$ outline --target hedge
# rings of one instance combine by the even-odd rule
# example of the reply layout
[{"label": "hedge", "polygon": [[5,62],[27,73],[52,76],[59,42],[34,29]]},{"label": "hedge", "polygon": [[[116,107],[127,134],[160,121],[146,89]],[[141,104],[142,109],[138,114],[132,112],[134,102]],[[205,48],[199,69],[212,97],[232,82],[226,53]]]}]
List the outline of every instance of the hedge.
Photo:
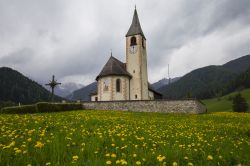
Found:
[{"label": "hedge", "polygon": [[63,111],[76,110],[82,109],[82,105],[81,104],[69,103],[48,103],[42,102],[44,103],[38,103],[36,104],[38,112],[59,112]]},{"label": "hedge", "polygon": [[11,113],[15,114],[22,113],[35,113],[52,112],[59,112],[63,111],[76,110],[83,109],[82,105],[79,102],[78,104],[74,103],[51,103],[42,102],[32,105],[26,105],[14,107],[6,107],[1,109],[0,112],[1,113]]},{"label": "hedge", "polygon": [[0,112],[3,113],[18,113],[16,114],[21,113],[37,113],[37,110],[36,105],[22,105],[24,106],[9,107],[2,108]]},{"label": "hedge", "polygon": [[1,109],[1,108],[8,107],[12,107],[17,105],[17,104],[11,101],[0,101],[0,111]]}]

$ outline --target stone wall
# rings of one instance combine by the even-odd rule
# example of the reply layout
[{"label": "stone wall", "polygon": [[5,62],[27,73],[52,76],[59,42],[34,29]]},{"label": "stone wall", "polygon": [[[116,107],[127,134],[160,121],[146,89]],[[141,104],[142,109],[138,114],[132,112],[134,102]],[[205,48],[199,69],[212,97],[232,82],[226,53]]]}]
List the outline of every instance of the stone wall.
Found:
[{"label": "stone wall", "polygon": [[84,102],[82,103],[84,108],[86,109],[97,110],[118,110],[123,111],[144,112],[154,112],[173,113],[189,113],[196,114],[205,113],[206,111],[206,107],[200,102],[196,100],[172,100],[174,101],[168,100],[146,100],[144,101],[108,101],[88,102]]}]

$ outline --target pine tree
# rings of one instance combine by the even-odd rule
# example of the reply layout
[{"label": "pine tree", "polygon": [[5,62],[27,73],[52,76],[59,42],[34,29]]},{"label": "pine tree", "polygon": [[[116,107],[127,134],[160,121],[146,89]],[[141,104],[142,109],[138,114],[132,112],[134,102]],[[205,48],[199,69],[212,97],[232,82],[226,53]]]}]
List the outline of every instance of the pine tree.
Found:
[{"label": "pine tree", "polygon": [[242,97],[240,93],[238,93],[233,99],[233,111],[236,112],[246,112],[248,109],[248,105],[245,99]]}]

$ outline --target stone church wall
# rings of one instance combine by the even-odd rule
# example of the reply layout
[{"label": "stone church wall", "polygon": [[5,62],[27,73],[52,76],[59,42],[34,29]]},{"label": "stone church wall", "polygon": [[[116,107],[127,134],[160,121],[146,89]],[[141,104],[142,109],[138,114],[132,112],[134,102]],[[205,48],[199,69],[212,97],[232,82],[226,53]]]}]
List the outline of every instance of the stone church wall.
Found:
[{"label": "stone church wall", "polygon": [[171,101],[167,100],[147,100],[143,101],[108,101],[88,102],[82,102],[84,109],[99,110],[118,110],[122,111],[143,112],[153,112],[172,113],[189,113],[196,114],[205,113],[206,111],[206,107],[200,102],[196,100],[175,100]]}]

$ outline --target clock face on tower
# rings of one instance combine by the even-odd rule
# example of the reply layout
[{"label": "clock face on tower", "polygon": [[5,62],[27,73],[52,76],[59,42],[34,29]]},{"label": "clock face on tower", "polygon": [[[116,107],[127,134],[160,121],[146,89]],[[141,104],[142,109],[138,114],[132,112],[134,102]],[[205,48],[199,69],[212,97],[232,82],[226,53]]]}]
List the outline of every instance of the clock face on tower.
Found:
[{"label": "clock face on tower", "polygon": [[136,53],[138,49],[136,45],[132,46],[130,46],[129,51],[131,54],[135,54]]}]

